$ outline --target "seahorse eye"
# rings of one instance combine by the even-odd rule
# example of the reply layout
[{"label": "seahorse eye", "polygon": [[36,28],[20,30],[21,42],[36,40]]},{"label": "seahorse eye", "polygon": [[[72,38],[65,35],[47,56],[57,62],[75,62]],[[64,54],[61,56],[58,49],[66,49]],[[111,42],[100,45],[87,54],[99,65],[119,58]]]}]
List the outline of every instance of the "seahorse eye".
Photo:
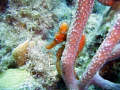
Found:
[{"label": "seahorse eye", "polygon": [[59,42],[61,42],[62,39],[61,36],[60,37],[59,35],[54,38]]}]

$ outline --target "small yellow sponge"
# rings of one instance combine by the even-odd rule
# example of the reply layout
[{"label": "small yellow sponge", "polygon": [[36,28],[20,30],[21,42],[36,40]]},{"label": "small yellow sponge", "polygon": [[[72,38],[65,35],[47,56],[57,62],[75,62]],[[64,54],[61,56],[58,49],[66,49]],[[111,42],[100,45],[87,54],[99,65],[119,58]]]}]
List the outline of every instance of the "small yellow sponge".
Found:
[{"label": "small yellow sponge", "polygon": [[12,51],[12,55],[15,61],[16,61],[16,65],[17,67],[25,65],[26,61],[28,58],[27,53],[28,55],[28,48],[33,46],[34,44],[33,45],[34,42],[33,41],[29,42],[29,40],[26,40],[25,42],[19,45]]}]

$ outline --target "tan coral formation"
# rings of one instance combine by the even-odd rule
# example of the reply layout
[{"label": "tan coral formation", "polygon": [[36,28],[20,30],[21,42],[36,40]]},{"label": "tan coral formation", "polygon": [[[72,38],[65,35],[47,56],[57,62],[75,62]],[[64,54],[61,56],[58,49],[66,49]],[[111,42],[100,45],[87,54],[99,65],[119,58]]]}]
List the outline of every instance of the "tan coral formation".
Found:
[{"label": "tan coral formation", "polygon": [[28,55],[28,49],[34,46],[34,41],[29,42],[29,40],[26,40],[25,42],[19,45],[12,51],[12,55],[16,63],[15,62],[16,66],[17,67],[25,65],[28,58],[27,53]]}]

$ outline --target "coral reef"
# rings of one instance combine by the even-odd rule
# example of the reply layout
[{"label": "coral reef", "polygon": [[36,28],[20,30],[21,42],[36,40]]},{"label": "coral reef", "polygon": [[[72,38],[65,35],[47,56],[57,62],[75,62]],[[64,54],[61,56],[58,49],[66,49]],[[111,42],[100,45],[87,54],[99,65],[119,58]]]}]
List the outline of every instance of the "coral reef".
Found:
[{"label": "coral reef", "polygon": [[[55,60],[54,62],[55,56],[55,51],[53,50],[48,51],[45,49],[45,45],[47,45],[47,42],[42,40],[47,40],[47,39],[50,35],[49,36],[48,32],[54,32],[55,30],[55,25],[59,25],[58,24],[54,23],[60,21],[57,19],[55,20],[57,14],[53,14],[54,7],[62,1],[50,0],[40,0],[42,1],[36,0],[13,0],[9,0],[8,4],[9,8],[7,9],[5,13],[1,14],[0,19],[0,44],[0,72],[3,72],[8,69],[8,70],[12,68],[16,68],[15,65],[15,60],[14,62],[15,57],[13,58],[12,56],[12,51],[18,46],[26,40],[34,41],[35,43],[35,47],[27,50],[27,48],[23,48],[18,47],[19,49],[20,50],[16,52],[20,54],[15,56],[20,59],[19,65],[20,64],[23,57],[25,61],[26,59],[29,61],[23,66],[17,68],[20,69],[24,69],[30,72],[32,76],[36,79],[36,84],[35,88],[38,89],[43,87],[48,88],[54,84],[53,80],[54,81],[56,81],[56,77],[55,77],[57,73],[55,67]],[[24,55],[23,52],[24,50],[27,54],[27,57],[26,57],[25,53]],[[18,57],[22,54],[21,58]],[[15,52],[13,52],[14,55],[16,51]],[[6,89],[10,89],[9,87]],[[24,87],[25,86],[21,87],[24,88]]]},{"label": "coral reef", "polygon": [[[16,81],[20,79],[20,78],[15,81],[13,80],[14,86],[11,81],[11,84],[5,82],[2,83],[0,85],[5,85],[5,83],[6,83],[6,87],[0,86],[0,89],[10,89],[15,87],[16,89],[15,85],[18,85],[17,89],[42,90],[67,90],[67,89],[60,77],[57,75],[60,74],[62,78],[62,75],[61,71],[57,73],[57,70],[58,69],[61,69],[61,58],[64,47],[63,45],[62,50],[58,49],[66,42],[62,42],[57,45],[53,48],[50,49],[50,50],[45,47],[47,45],[54,39],[54,34],[56,37],[55,37],[59,42],[58,33],[56,35],[55,32],[59,32],[59,23],[61,23],[66,22],[70,24],[68,26],[73,23],[72,19],[74,19],[76,14],[75,12],[77,9],[77,0],[8,0],[8,2],[6,3],[9,8],[5,9],[5,13],[0,13],[0,68],[0,76],[5,75],[4,76],[5,78],[9,80],[10,80],[14,78],[10,75],[14,73],[18,75],[13,77],[15,77],[19,76],[19,77],[23,78],[21,77],[27,78],[27,80],[29,81],[24,83],[25,78],[19,82]],[[103,5],[96,1],[93,9],[93,13],[90,16],[88,20],[86,19],[86,28],[82,23],[80,26],[85,28],[84,33],[86,37],[86,42],[84,47],[81,53],[77,56],[76,60],[75,69],[72,68],[72,69],[74,73],[72,74],[78,76],[80,80],[82,75],[82,74],[85,70],[86,67],[90,62],[96,51],[101,44],[105,37],[107,32],[115,22],[116,18],[109,18],[109,16],[118,13],[116,14],[120,13],[115,11],[120,8],[115,6],[110,8],[108,7]],[[84,22],[83,18],[88,18],[84,16],[89,12],[85,12],[83,8],[83,10],[85,14],[81,13],[82,17],[80,18],[81,22]],[[28,45],[30,41],[34,41],[34,47],[32,47]],[[94,86],[89,87],[90,90],[97,90],[99,89]],[[70,35],[70,31],[72,27],[71,25],[69,30],[68,31],[68,35],[67,37],[68,39]],[[71,39],[71,43],[72,45],[72,41],[77,40],[78,45],[80,40],[75,39]],[[94,80],[98,80],[98,78],[91,80],[95,83],[99,83],[94,81]],[[103,71],[104,76],[101,75],[102,79],[105,75],[104,70]],[[26,77],[28,73],[29,74],[31,78]],[[84,7],[86,8],[85,10],[89,9],[89,7]],[[66,36],[63,40],[63,41],[66,40]],[[57,69],[56,67],[56,60],[57,62]],[[0,81],[2,81],[1,79],[3,79],[1,76]],[[16,56],[12,56],[13,53]],[[19,62],[16,61],[18,58]],[[108,10],[108,13],[104,13],[107,12]],[[65,36],[67,33],[66,31]],[[71,56],[73,56],[72,53]],[[102,69],[99,70],[102,71]],[[74,33],[75,35],[75,30]],[[25,40],[30,40],[28,41]],[[17,50],[15,51],[12,50]],[[22,62],[23,59],[23,64]],[[17,63],[17,68],[16,66]],[[23,84],[20,83],[22,82]]]},{"label": "coral reef", "polygon": [[23,32],[17,29],[13,28],[13,26],[11,26],[3,22],[0,22],[0,37],[3,37],[1,38],[0,39],[0,63],[1,61],[0,65],[2,68],[3,69],[13,68],[15,67],[14,64],[14,60],[11,53],[13,52],[11,51],[21,43],[25,41],[27,38],[26,38],[28,34],[30,38],[32,34],[32,32],[30,35],[30,32],[26,31]]}]

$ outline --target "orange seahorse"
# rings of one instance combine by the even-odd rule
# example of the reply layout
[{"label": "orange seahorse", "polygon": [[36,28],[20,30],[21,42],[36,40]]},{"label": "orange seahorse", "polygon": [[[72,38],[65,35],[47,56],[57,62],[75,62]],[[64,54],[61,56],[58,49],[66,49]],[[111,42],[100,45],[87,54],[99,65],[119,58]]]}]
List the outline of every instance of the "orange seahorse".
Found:
[{"label": "orange seahorse", "polygon": [[47,49],[51,49],[52,48],[61,42],[66,41],[67,32],[69,27],[67,23],[65,22],[64,22],[60,24],[59,28],[59,32],[56,32],[55,35],[54,40],[47,46],[46,47]]},{"label": "orange seahorse", "polygon": [[[62,22],[64,23],[61,23],[59,28],[59,32],[56,32],[55,35],[53,42],[52,42],[47,46],[46,47],[47,49],[51,49],[52,48],[61,42],[66,41],[67,32],[69,28],[69,26],[66,22]],[[56,67],[59,75],[62,77],[61,65],[60,65],[62,53],[65,47],[65,45],[62,45],[62,46],[58,51],[56,55],[57,55]],[[77,56],[82,50],[84,46],[85,42],[86,39],[84,34],[83,34],[80,40],[79,46],[76,56],[77,59]],[[75,69],[74,72],[76,79],[79,79],[76,73],[75,74]]]}]

